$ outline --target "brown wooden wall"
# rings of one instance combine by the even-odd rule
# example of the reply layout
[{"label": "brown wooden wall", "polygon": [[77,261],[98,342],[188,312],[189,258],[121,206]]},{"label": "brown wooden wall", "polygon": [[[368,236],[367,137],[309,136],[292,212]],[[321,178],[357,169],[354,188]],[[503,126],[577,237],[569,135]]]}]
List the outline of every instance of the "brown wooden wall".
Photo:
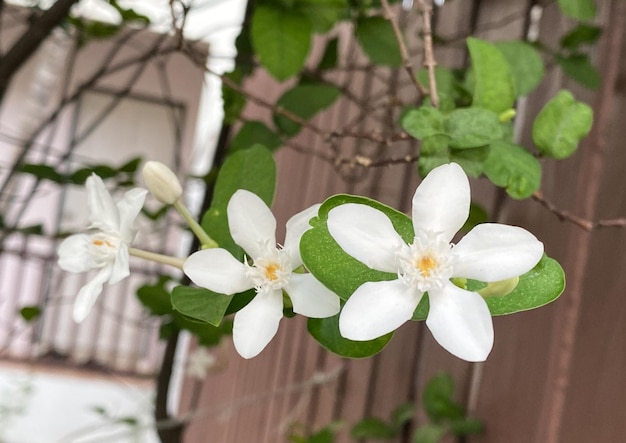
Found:
[{"label": "brown wooden wall", "polygon": [[[278,335],[262,354],[249,362],[238,357],[228,342],[219,352],[220,364],[203,383],[186,383],[182,407],[188,409],[192,392],[200,390],[198,409],[186,435],[186,442],[249,443],[281,443],[291,429],[318,429],[339,418],[350,425],[367,415],[386,417],[397,405],[409,401],[419,403],[423,384],[435,373],[448,370],[456,380],[459,397],[477,417],[485,421],[486,434],[466,440],[472,443],[609,443],[626,441],[626,259],[626,229],[605,228],[590,233],[560,219],[534,201],[517,202],[506,200],[500,221],[526,226],[545,243],[547,253],[563,263],[569,284],[560,300],[542,309],[494,319],[496,339],[493,352],[485,364],[468,364],[448,354],[436,344],[423,324],[411,323],[401,328],[381,354],[366,360],[343,360],[325,351],[306,334],[304,318],[283,319]],[[559,88],[566,87],[595,107],[596,126],[575,156],[560,162],[544,161],[543,194],[560,208],[591,220],[626,217],[626,67],[626,47],[623,33],[626,5],[623,0],[599,0],[598,21],[605,29],[593,59],[603,74],[603,86],[595,93],[580,88],[552,67],[540,88],[520,106],[532,116]],[[412,164],[369,169],[344,167],[338,171],[322,159],[287,149],[278,153],[279,185],[274,208],[280,220],[338,191],[369,195],[406,211],[418,179]],[[449,1],[434,22],[440,35],[461,37],[470,32],[487,39],[520,38],[525,32],[531,2],[518,0]],[[395,84],[400,98],[411,92],[404,72],[339,74],[339,80],[372,96],[384,85]],[[540,38],[553,45],[572,24],[559,15],[555,2],[545,2]],[[343,127],[358,113],[350,103],[338,103],[316,120],[320,126]],[[462,66],[467,59],[460,39],[458,48],[436,50],[436,58],[444,65]],[[487,182],[472,182],[474,198],[492,208],[500,195]],[[342,145],[342,150],[374,157],[385,154],[378,145],[361,140]],[[261,74],[246,86],[278,96],[281,90]],[[376,129],[391,114],[376,111],[353,127]],[[305,131],[297,142],[308,150],[324,150],[320,140]],[[415,147],[408,143],[391,147],[398,156],[415,151]],[[246,111],[249,118],[268,118],[262,109],[251,107]],[[530,145],[529,120],[522,130],[522,143]],[[354,42],[342,41],[342,51],[351,55]],[[337,443],[348,442],[347,424],[340,433]],[[413,427],[423,423],[423,413],[416,414]],[[410,443],[408,433],[392,443]]]}]

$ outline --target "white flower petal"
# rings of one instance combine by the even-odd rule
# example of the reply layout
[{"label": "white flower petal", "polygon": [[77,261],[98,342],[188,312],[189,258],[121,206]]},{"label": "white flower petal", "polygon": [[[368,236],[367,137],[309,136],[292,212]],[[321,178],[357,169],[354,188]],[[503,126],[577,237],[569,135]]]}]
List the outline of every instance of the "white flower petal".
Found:
[{"label": "white flower petal", "polygon": [[102,290],[103,285],[110,277],[112,270],[112,266],[106,266],[101,269],[94,277],[92,280],[82,287],[77,296],[74,304],[73,317],[75,322],[80,323],[85,319],[91,310]]},{"label": "white flower petal", "polygon": [[288,294],[292,302],[294,312],[312,318],[324,318],[332,316],[338,313],[340,309],[339,297],[323,285],[311,274],[301,274],[293,273],[288,284],[283,288]]},{"label": "white flower petal", "polygon": [[256,295],[248,305],[235,314],[233,328],[233,339],[236,350],[243,358],[249,359],[254,357],[260,353],[267,345],[275,335],[278,329],[279,323],[283,315],[282,290],[276,290],[270,292],[260,293]]},{"label": "white flower petal", "polygon": [[218,293],[229,295],[245,291],[253,287],[252,283],[246,278],[246,269],[245,265],[234,258],[226,249],[217,248],[199,251],[191,255],[183,264],[183,269],[186,275],[197,285]]},{"label": "white flower petal", "polygon": [[449,242],[466,221],[469,215],[470,199],[470,189],[468,179],[461,167],[456,162],[434,168],[424,179],[414,194],[412,216],[415,229],[421,229],[429,231],[443,233],[443,238]]},{"label": "white flower petal", "polygon": [[395,230],[390,220],[383,212],[366,205],[349,203],[331,209],[328,215],[327,226],[331,235],[344,251],[361,262],[373,269],[388,272],[397,272],[398,268],[396,261],[396,255],[398,248],[406,244]]},{"label": "white flower petal", "polygon": [[494,336],[492,319],[486,303],[479,294],[461,289],[449,282],[440,290],[430,290],[429,295],[430,308],[426,323],[436,341],[449,352],[464,360],[473,362],[484,361],[492,349]]},{"label": "white flower petal", "polygon": [[76,234],[66,238],[60,245],[58,251],[59,258],[58,261],[58,265],[65,271],[77,273],[87,271],[96,267],[89,250],[89,245],[91,241],[91,236],[84,234]]},{"label": "white flower petal", "polygon": [[92,227],[101,229],[106,232],[118,232],[119,228],[119,218],[118,209],[111,196],[107,190],[102,180],[99,176],[93,174],[86,179],[86,184],[89,213],[89,220]]},{"label": "white flower petal", "polygon": [[339,329],[342,336],[348,339],[359,341],[364,341],[374,339],[393,331],[410,319],[422,295],[409,287],[399,280],[392,281],[366,282],[357,289],[348,300],[342,309],[339,320]]},{"label": "white flower petal", "polygon": [[135,236],[134,222],[142,208],[148,191],[140,188],[134,188],[126,193],[122,199],[116,204],[119,211],[119,233],[122,240],[128,244],[132,242]]},{"label": "white flower petal", "polygon": [[129,254],[127,244],[121,243],[118,248],[114,263],[113,262],[112,271],[108,283],[110,284],[114,284],[122,280],[130,275],[129,264]]},{"label": "white flower petal", "polygon": [[453,249],[453,253],[457,256],[457,263],[455,264],[453,276],[475,279],[488,282],[504,280],[523,274],[533,268],[539,261],[543,254],[543,245],[534,235],[522,228],[508,225],[487,223],[475,226]]},{"label": "white flower petal", "polygon": [[228,223],[231,235],[236,244],[243,248],[246,253],[254,260],[263,255],[263,245],[264,243],[274,249],[276,245],[275,233],[276,229],[276,222],[275,218],[263,200],[255,194],[249,191],[240,189],[234,193],[229,202],[227,208]]},{"label": "white flower petal", "polygon": [[284,250],[290,255],[293,270],[302,264],[299,247],[300,240],[304,232],[312,228],[309,223],[310,219],[316,216],[320,206],[320,204],[316,204],[296,214],[289,219],[286,224],[286,232],[284,246]]}]

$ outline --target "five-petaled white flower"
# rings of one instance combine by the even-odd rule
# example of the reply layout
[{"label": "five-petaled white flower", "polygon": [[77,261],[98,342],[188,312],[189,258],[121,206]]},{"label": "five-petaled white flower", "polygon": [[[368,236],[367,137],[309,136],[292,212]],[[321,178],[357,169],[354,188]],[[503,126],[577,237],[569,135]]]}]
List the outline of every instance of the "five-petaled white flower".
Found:
[{"label": "five-petaled white flower", "polygon": [[254,193],[244,190],[237,190],[231,198],[227,207],[227,217],[231,235],[236,244],[241,247],[252,261],[251,265],[245,260],[242,264],[226,250],[219,248],[201,250],[191,255],[183,265],[184,272],[197,285],[218,293],[229,295],[255,288],[257,293],[253,300],[235,315],[233,329],[233,339],[236,350],[243,358],[251,358],[259,354],[276,334],[283,312],[283,290],[289,295],[295,313],[314,318],[323,318],[333,316],[339,312],[339,298],[308,273],[293,273],[295,269],[303,265],[299,250],[299,242],[303,233],[310,228],[308,220],[317,213],[318,204],[293,216],[287,223],[284,247],[278,249],[275,238],[276,220],[267,205]]},{"label": "five-petaled white flower", "polygon": [[139,188],[131,189],[116,205],[101,179],[93,173],[86,181],[90,227],[90,232],[83,234],[76,234],[68,237],[60,244],[58,252],[58,264],[63,270],[78,273],[93,270],[99,270],[93,279],[81,288],[75,301],[73,315],[75,322],[82,322],[89,313],[101,291],[104,283],[114,284],[130,275],[128,247],[135,237],[134,221],[143,206],[147,191]]},{"label": "five-petaled white flower", "polygon": [[488,223],[478,225],[455,245],[449,243],[468,218],[470,202],[470,189],[467,177],[459,165],[452,163],[434,169],[423,181],[414,193],[412,215],[414,230],[414,241],[408,245],[395,230],[389,218],[382,212],[369,206],[360,204],[345,204],[332,209],[329,213],[327,223],[330,234],[347,253],[373,269],[398,274],[395,280],[363,283],[347,300],[340,315],[339,326],[341,335],[349,339],[362,341],[376,338],[396,329],[411,318],[423,294],[428,291],[430,308],[426,323],[437,342],[454,355],[468,361],[484,361],[491,350],[493,343],[493,324],[486,302],[478,293],[461,289],[450,281],[452,277],[473,279],[486,282],[500,281],[518,276],[532,269],[543,256],[543,244],[527,231],[519,227]]}]

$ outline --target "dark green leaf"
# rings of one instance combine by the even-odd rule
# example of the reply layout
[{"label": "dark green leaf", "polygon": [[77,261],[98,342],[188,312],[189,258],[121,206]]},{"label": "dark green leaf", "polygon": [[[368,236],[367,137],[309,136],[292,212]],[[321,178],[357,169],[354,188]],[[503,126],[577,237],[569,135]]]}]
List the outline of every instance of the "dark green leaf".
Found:
[{"label": "dark green leaf", "polygon": [[602,28],[596,26],[583,23],[580,24],[560,39],[560,44],[563,49],[571,50],[575,50],[584,45],[590,45],[596,43],[602,32]]},{"label": "dark green leaf", "polygon": [[487,109],[475,107],[469,108],[457,109],[448,114],[445,121],[445,132],[450,138],[449,144],[450,148],[462,149],[473,148],[486,145],[493,141],[500,139],[503,135],[501,125],[497,114]]},{"label": "dark green leaf", "polygon": [[557,56],[556,59],[565,74],[572,79],[589,89],[595,90],[600,86],[601,80],[600,72],[591,64],[588,54],[573,54],[568,56]]},{"label": "dark green leaf", "polygon": [[279,81],[285,80],[297,74],[303,67],[309,51],[312,29],[311,21],[307,16],[292,9],[285,9],[268,4],[256,5],[252,19],[251,32],[252,44],[263,66]]},{"label": "dark green leaf", "polygon": [[341,19],[347,15],[348,11],[348,7],[347,0],[297,0],[297,9],[308,17],[311,21],[313,27],[313,31],[317,33],[324,33],[328,31]]},{"label": "dark green leaf", "polygon": [[281,146],[283,141],[281,139],[276,133],[271,130],[261,121],[246,121],[231,141],[230,147],[231,151],[234,151],[251,147],[256,144],[260,144],[272,151]]},{"label": "dark green leaf", "polygon": [[425,177],[432,170],[437,167],[450,162],[448,143],[450,139],[447,135],[437,135],[426,138],[422,142],[419,159],[418,160],[418,171],[421,177]]},{"label": "dark green leaf", "polygon": [[41,314],[41,307],[33,305],[31,306],[24,306],[20,309],[19,313],[23,320],[29,323],[37,319]]},{"label": "dark green leaf", "polygon": [[373,63],[386,66],[397,67],[401,65],[402,60],[397,41],[391,25],[387,20],[382,17],[376,16],[374,17],[364,17],[358,20],[356,27],[356,36],[362,49]]},{"label": "dark green leaf", "polygon": [[190,320],[179,314],[175,314],[173,318],[176,327],[189,331],[198,338],[199,344],[203,346],[214,346],[218,344],[223,336],[232,334],[232,321],[228,320],[224,320],[220,326],[216,327],[207,323],[200,323]]},{"label": "dark green leaf", "polygon": [[401,125],[404,130],[414,138],[422,140],[429,137],[446,133],[444,129],[444,116],[439,110],[428,105],[417,108],[408,109],[401,117]]},{"label": "dark green leaf", "polygon": [[472,68],[474,80],[473,106],[485,108],[499,114],[513,107],[515,100],[515,89],[509,65],[502,52],[494,45],[486,41],[469,37],[467,42],[472,62]]},{"label": "dark green leaf", "polygon": [[474,178],[478,178],[484,171],[484,165],[489,155],[490,150],[490,146],[482,146],[476,148],[459,150],[457,149],[450,149],[450,161],[458,163],[463,169],[467,175]]},{"label": "dark green leaf", "polygon": [[512,197],[516,199],[522,199],[530,197],[533,193],[539,189],[541,181],[541,166],[538,160],[523,147],[513,144],[505,142],[495,142],[490,145],[489,154],[484,164],[484,171],[487,176],[495,185],[506,188],[507,193]]},{"label": "dark green leaf", "polygon": [[188,317],[206,322],[214,326],[219,326],[233,297],[232,295],[217,294],[207,289],[184,286],[178,286],[173,289],[171,299],[171,303],[174,309]]},{"label": "dark green leaf", "polygon": [[274,195],[276,175],[276,168],[271,152],[262,146],[257,145],[248,149],[237,151],[227,158],[221,169],[217,179],[212,203],[202,220],[202,227],[218,244],[220,248],[226,249],[239,259],[243,259],[243,250],[233,242],[228,226],[226,208],[231,197],[239,189],[245,189],[255,193],[270,207]]},{"label": "dark green leaf", "polygon": [[158,316],[171,314],[173,309],[172,308],[170,293],[165,286],[170,280],[170,278],[166,276],[161,276],[156,284],[152,285],[146,285],[142,286],[137,289],[137,297],[144,306],[147,307],[151,314]]},{"label": "dark green leaf", "polygon": [[[445,113],[451,111],[456,108],[456,103],[460,96],[460,84],[451,70],[439,66],[435,68],[435,78],[437,86],[437,90],[439,101],[439,110]],[[427,69],[422,69],[417,72],[417,77],[421,84],[426,85],[429,83],[429,75]]]},{"label": "dark green leaf", "polygon": [[338,324],[339,320],[339,313],[333,317],[325,318],[321,319],[309,318],[307,322],[307,328],[312,337],[328,350],[342,357],[355,358],[363,358],[372,356],[381,351],[393,335],[393,332],[373,340],[365,341],[354,341],[346,339],[340,335]]},{"label": "dark green leaf", "polygon": [[541,152],[547,156],[559,159],[565,158],[573,154],[582,138],[587,135],[591,128],[593,119],[593,111],[589,106],[581,102],[576,101],[570,92],[562,90],[546,104],[537,116],[533,124],[532,134],[534,143]]},{"label": "dark green leaf", "polygon": [[413,438],[413,443],[438,443],[446,434],[446,427],[441,425],[431,424],[427,424],[419,427],[416,431]]},{"label": "dark green leaf", "polygon": [[423,402],[425,410],[431,420],[438,422],[443,419],[455,419],[462,418],[464,414],[463,408],[453,401],[454,389],[454,382],[451,376],[446,373],[441,373],[432,377],[425,386],[423,394]]},{"label": "dark green leaf", "polygon": [[33,164],[28,163],[21,165],[19,170],[23,173],[27,173],[33,175],[40,180],[49,180],[56,183],[63,184],[65,180],[64,176],[58,173],[54,167],[48,165],[42,164]]},{"label": "dark green leaf", "polygon": [[[237,121],[246,103],[246,98],[238,92],[223,83],[222,86],[222,93],[224,112],[224,124],[232,124]],[[226,74],[226,77],[238,83],[242,76],[242,72],[236,70],[231,73]]]},{"label": "dark green leaf", "polygon": [[489,217],[487,211],[475,202],[472,202],[470,206],[470,210],[468,219],[460,230],[466,233],[470,231],[474,227],[479,224],[489,222]]},{"label": "dark green leaf", "polygon": [[354,439],[390,439],[396,436],[397,432],[398,431],[385,422],[375,417],[368,417],[355,424],[350,433],[351,437]]},{"label": "dark green leaf", "polygon": [[480,420],[469,418],[464,418],[460,419],[451,421],[450,426],[451,431],[454,435],[461,436],[480,433],[484,430],[484,425]]},{"label": "dark green leaf", "polygon": [[142,158],[140,157],[136,157],[128,161],[118,168],[118,172],[134,173],[136,172],[142,160]]},{"label": "dark green leaf", "polygon": [[564,15],[582,21],[592,20],[596,14],[596,8],[594,0],[558,0],[558,4]]},{"label": "dark green leaf", "polygon": [[521,41],[508,41],[504,42],[498,42],[494,45],[501,51],[509,65],[514,84],[517,97],[526,96],[536,88],[540,83],[544,75],[544,67],[543,62],[539,53],[532,45]]},{"label": "dark green leaf", "polygon": [[320,61],[318,65],[319,70],[333,69],[337,66],[338,56],[338,38],[336,37],[327,42],[325,50]]},{"label": "dark green leaf", "polygon": [[391,422],[396,429],[400,429],[408,422],[412,420],[415,411],[415,407],[413,403],[407,403],[397,407],[391,414]]},{"label": "dark green leaf", "polygon": [[[292,113],[305,120],[312,118],[315,114],[333,104],[341,95],[341,91],[334,86],[323,84],[301,84],[285,92],[279,99],[276,104],[283,109]],[[281,131],[289,136],[293,136],[300,131],[301,126],[287,117],[279,114],[274,114],[274,122]]]}]

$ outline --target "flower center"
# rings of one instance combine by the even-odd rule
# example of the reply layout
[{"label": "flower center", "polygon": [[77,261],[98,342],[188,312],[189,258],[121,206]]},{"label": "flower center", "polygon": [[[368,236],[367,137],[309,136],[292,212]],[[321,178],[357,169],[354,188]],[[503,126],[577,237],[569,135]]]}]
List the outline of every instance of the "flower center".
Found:
[{"label": "flower center", "polygon": [[247,278],[253,283],[258,292],[282,289],[289,281],[292,271],[290,258],[287,253],[282,250],[276,248],[266,247],[263,255],[255,260],[253,265],[247,265],[246,274]]},{"label": "flower center", "polygon": [[97,232],[91,236],[90,242],[88,246],[91,258],[94,260],[94,267],[99,267],[109,263],[114,260],[120,245],[120,239],[114,236],[106,234],[102,232]]},{"label": "flower center", "polygon": [[449,280],[452,275],[454,260],[451,250],[451,245],[438,234],[428,231],[420,231],[416,235],[412,244],[401,246],[396,256],[398,263],[398,276],[406,284],[422,292],[440,288]]}]

